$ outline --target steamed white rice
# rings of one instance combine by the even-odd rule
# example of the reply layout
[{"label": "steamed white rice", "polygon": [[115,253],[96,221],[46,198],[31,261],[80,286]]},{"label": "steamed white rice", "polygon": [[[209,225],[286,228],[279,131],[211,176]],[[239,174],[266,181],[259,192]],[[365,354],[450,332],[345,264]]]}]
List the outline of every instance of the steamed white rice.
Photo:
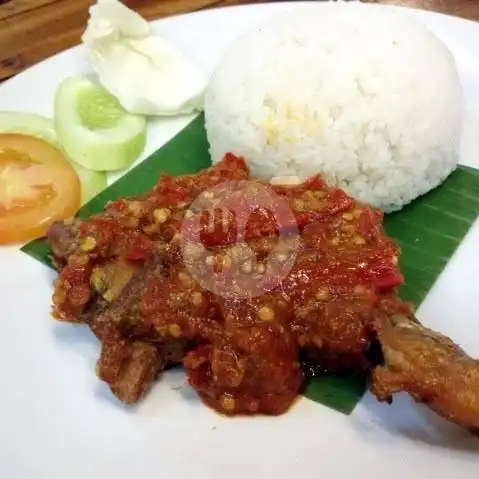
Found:
[{"label": "steamed white rice", "polygon": [[324,3],[301,7],[268,21],[240,38],[228,51],[214,73],[206,95],[205,108],[207,130],[213,161],[219,161],[227,151],[245,156],[254,175],[266,179],[282,176],[297,176],[304,178],[321,172],[330,183],[344,188],[359,199],[388,211],[397,209],[438,185],[456,167],[461,137],[462,113],[462,93],[453,57],[443,43],[431,32],[408,16],[385,8],[351,3]]}]

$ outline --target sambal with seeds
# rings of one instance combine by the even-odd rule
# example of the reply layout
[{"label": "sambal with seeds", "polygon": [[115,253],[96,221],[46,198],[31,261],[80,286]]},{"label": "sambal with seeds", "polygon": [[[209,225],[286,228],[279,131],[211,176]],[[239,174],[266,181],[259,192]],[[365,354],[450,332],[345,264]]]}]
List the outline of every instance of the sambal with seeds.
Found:
[{"label": "sambal with seeds", "polygon": [[[410,392],[417,401],[427,401],[432,392],[414,388],[408,381],[405,369],[395,389],[387,367],[396,361],[391,352],[408,344],[404,322],[417,325],[412,305],[401,302],[396,290],[405,282],[398,265],[399,248],[383,229],[381,211],[356,201],[340,189],[329,187],[319,175],[294,185],[269,184],[250,177],[246,161],[229,153],[221,162],[195,175],[161,177],[155,188],[142,196],[114,201],[93,218],[58,222],[49,229],[48,237],[59,273],[53,297],[53,315],[57,320],[87,324],[103,344],[97,367],[98,375],[121,401],[130,404],[140,401],[161,372],[170,364],[183,364],[190,384],[207,405],[224,414],[280,414],[286,412],[305,384],[304,360],[309,367],[331,373],[373,371],[373,390],[382,401],[401,389]],[[293,221],[279,221],[260,200],[265,189],[286,207]],[[471,429],[479,427],[470,417],[479,417],[479,392],[473,401],[462,407],[457,422]],[[386,365],[378,366],[382,358],[371,359],[370,349],[385,340]],[[424,342],[423,347],[435,355],[426,333],[416,325],[413,341]],[[244,182],[248,183],[248,203],[258,202],[255,212],[241,208]],[[454,421],[455,411],[436,400],[433,409]],[[479,378],[477,362],[462,361],[470,377]],[[464,353],[458,349],[446,356],[449,362],[461,357]],[[403,318],[401,329],[389,320],[399,315]],[[261,294],[247,294],[259,285],[265,285]],[[419,371],[411,381],[426,384]]]}]

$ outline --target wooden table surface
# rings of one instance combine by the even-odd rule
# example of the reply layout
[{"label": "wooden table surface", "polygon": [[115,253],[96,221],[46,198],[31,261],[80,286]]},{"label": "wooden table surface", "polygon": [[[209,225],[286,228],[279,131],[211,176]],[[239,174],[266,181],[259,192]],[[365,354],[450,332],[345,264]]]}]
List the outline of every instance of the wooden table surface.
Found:
[{"label": "wooden table surface", "polygon": [[[95,0],[0,0],[0,80],[16,74],[31,65],[53,54],[79,43],[88,18],[88,8]],[[123,0],[127,5],[135,9],[148,19],[154,19],[171,15],[215,7],[259,2],[254,0]],[[479,0],[368,0],[377,3],[404,5],[437,11],[479,21]]]}]

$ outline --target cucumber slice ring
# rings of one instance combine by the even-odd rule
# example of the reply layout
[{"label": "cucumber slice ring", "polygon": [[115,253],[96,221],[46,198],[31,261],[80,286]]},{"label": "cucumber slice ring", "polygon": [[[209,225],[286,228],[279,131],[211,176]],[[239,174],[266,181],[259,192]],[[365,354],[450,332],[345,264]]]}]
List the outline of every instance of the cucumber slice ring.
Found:
[{"label": "cucumber slice ring", "polygon": [[0,114],[0,133],[13,133],[29,135],[46,141],[59,149],[60,146],[53,122],[48,118],[36,114],[18,111],[2,111]]},{"label": "cucumber slice ring", "polygon": [[[28,135],[44,140],[61,150],[63,150],[59,140],[52,120],[43,116],[27,112],[13,111],[0,112],[0,133],[14,133]],[[82,190],[82,205],[107,187],[106,173],[94,171],[86,169],[71,161],[72,166],[74,167],[80,179]],[[68,154],[64,156],[69,160]]]},{"label": "cucumber slice ring", "polygon": [[140,154],[143,150],[146,142],[146,118],[130,114],[123,109],[116,98],[109,93],[102,87],[91,82],[87,78],[77,77],[67,79],[62,82],[55,96],[55,127],[64,149],[73,161],[86,168],[98,171],[110,171],[123,169],[129,166]]}]

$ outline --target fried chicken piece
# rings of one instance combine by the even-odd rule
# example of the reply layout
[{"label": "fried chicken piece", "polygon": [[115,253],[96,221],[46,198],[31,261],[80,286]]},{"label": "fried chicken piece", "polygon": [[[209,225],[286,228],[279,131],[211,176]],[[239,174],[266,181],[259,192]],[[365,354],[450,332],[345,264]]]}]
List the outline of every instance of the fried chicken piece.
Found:
[{"label": "fried chicken piece", "polygon": [[282,281],[280,292],[293,304],[294,316],[290,325],[306,361],[316,369],[331,373],[339,373],[365,370],[371,365],[366,355],[375,336],[373,314],[383,295],[395,290],[403,281],[397,263],[399,249],[386,235],[381,226],[381,218],[375,211],[358,204],[354,209],[332,218],[326,223],[316,223],[306,226],[302,233],[302,246],[297,255],[295,264],[288,276]]},{"label": "fried chicken piece", "polygon": [[102,353],[98,365],[98,374],[121,400],[130,403],[138,401],[168,362],[184,361],[191,384],[207,404],[226,414],[253,413],[280,414],[289,407],[297,395],[303,380],[299,353],[307,353],[316,365],[328,371],[368,368],[366,353],[374,337],[373,314],[380,296],[395,290],[403,281],[397,266],[398,249],[382,230],[380,212],[357,203],[340,189],[329,188],[319,176],[292,187],[267,185],[259,181],[248,181],[245,192],[240,181],[248,178],[248,169],[242,159],[228,155],[223,161],[197,175],[174,178],[163,176],[152,191],[139,197],[117,200],[107,206],[104,213],[80,222],[69,222],[50,228],[49,237],[57,263],[63,267],[55,287],[54,313],[58,319],[86,322],[102,343]]},{"label": "fried chicken piece", "polygon": [[441,416],[476,434],[479,434],[479,361],[472,359],[457,345],[450,339],[421,325],[415,318],[401,314],[391,315],[381,314],[377,328],[378,338],[384,357],[384,366],[379,366],[373,371],[370,388],[378,400],[392,402],[392,396],[399,392],[407,392],[418,402],[422,403]]},{"label": "fried chicken piece", "polygon": [[70,256],[76,251],[79,246],[81,220],[77,219],[70,219],[62,222],[54,223],[49,229],[47,233],[47,239],[51,248],[54,261],[57,268],[60,269],[65,266]]},{"label": "fried chicken piece", "polygon": [[110,302],[116,299],[121,293],[124,288],[131,280],[138,268],[134,263],[124,261],[121,257],[104,264],[100,264],[93,267],[90,279],[90,283],[96,293],[102,297],[105,301]]},{"label": "fried chicken piece", "polygon": [[104,268],[106,264],[114,262],[119,258],[123,264],[132,263],[138,267],[145,263],[157,250],[167,246],[178,235],[187,207],[204,190],[215,186],[225,181],[248,179],[249,173],[245,160],[227,154],[224,160],[195,175],[186,175],[174,178],[166,175],[161,177],[156,187],[147,194],[135,198],[121,199],[110,203],[102,213],[86,220],[70,220],[52,225],[47,235],[51,246],[55,262],[61,270],[59,278],[55,283],[55,289],[53,299],[53,316],[60,320],[74,322],[81,321],[85,310],[92,309],[92,303],[99,298],[92,284],[92,275],[96,267]]},{"label": "fried chicken piece", "polygon": [[[99,375],[121,400],[126,394],[118,385],[117,371],[123,371],[130,358],[131,341],[146,342],[163,348],[184,343],[181,359],[187,351],[191,351],[184,361],[191,384],[208,404],[227,414],[260,412],[277,415],[287,409],[297,395],[302,379],[296,341],[287,326],[292,313],[286,302],[280,301],[273,295],[259,298],[250,305],[248,301],[226,300],[204,290],[181,261],[180,252],[174,247],[155,256],[136,274],[111,305],[91,320],[90,327],[104,343]],[[136,390],[146,391],[154,376],[138,374]]]},{"label": "fried chicken piece", "polygon": [[126,340],[116,339],[103,342],[101,355],[97,365],[97,376],[108,384],[112,392],[122,401],[127,404],[133,404],[139,401],[148,390],[159,372],[166,366],[166,358],[160,349],[151,344],[138,341],[131,342]]},{"label": "fried chicken piece", "polygon": [[145,287],[149,275],[162,275],[164,271],[164,266],[161,258],[155,258],[142,268],[137,271],[108,306],[98,311],[90,317],[88,323],[92,331],[100,341],[110,341],[119,338],[126,338],[131,337],[130,331],[135,324],[135,312],[138,308],[139,297]]},{"label": "fried chicken piece", "polygon": [[191,345],[184,341],[160,342],[146,342],[117,338],[103,341],[100,357],[98,361],[96,370],[99,378],[106,382],[113,394],[125,403],[130,404],[138,402],[149,389],[154,381],[161,372],[170,365],[181,364],[187,352],[191,349]]},{"label": "fried chicken piece", "polygon": [[[165,279],[152,278],[145,292],[140,298],[140,308],[134,320],[135,325],[130,321],[131,332],[134,336],[152,341],[159,340],[165,340],[178,341],[182,340],[197,343],[211,341],[223,332],[222,319],[218,312],[218,307],[214,295],[195,284],[191,289],[185,290],[178,288],[178,284],[172,283]],[[184,276],[180,275],[182,281],[188,277],[186,271]]]},{"label": "fried chicken piece", "polygon": [[197,349],[188,354],[184,362],[187,372],[188,380],[206,404],[225,414],[281,414],[289,408],[297,396],[303,380],[303,376],[298,356],[298,350],[295,339],[289,330],[288,325],[292,312],[288,304],[273,295],[265,295],[250,301],[222,299],[222,307],[225,320],[224,335],[218,338],[210,344]]},{"label": "fried chicken piece", "polygon": [[140,316],[140,301],[145,292],[154,279],[167,277],[169,272],[167,258],[161,254],[156,256],[142,268],[138,270],[121,290],[116,298],[101,309],[94,312],[87,320],[90,328],[102,343],[102,351],[97,366],[97,375],[108,384],[111,390],[119,399],[128,404],[138,402],[159,374],[167,365],[180,363],[193,344],[186,340],[166,334],[161,334],[152,327],[151,323]]},{"label": "fried chicken piece", "polygon": [[[315,186],[316,190],[304,190],[304,185],[299,185],[290,193],[292,204],[303,209],[306,215],[313,206],[319,210],[315,212],[316,223],[306,224],[300,233],[288,235],[284,232],[251,238],[241,244],[230,244],[230,235],[236,240],[236,231],[221,229],[216,225],[205,239],[211,244],[225,244],[222,248],[211,247],[207,250],[190,240],[188,246],[195,254],[187,255],[186,260],[190,259],[197,276],[213,287],[218,294],[241,295],[248,291],[259,295],[272,289],[276,299],[292,302],[294,313],[289,325],[304,356],[320,370],[337,373],[346,371],[367,369],[371,364],[365,356],[374,337],[373,313],[382,294],[395,290],[404,281],[397,264],[399,249],[387,236],[381,226],[382,215],[377,211],[364,205],[347,203],[348,211],[340,209],[332,215],[320,217],[320,207],[333,209],[323,184],[311,179],[305,185]],[[259,218],[252,214],[253,231],[269,234],[276,225],[263,214]],[[211,268],[199,267],[210,259]],[[254,185],[248,193],[255,195]],[[248,209],[239,205],[240,212]],[[260,229],[255,223],[264,223]],[[285,195],[287,188],[282,188]]]},{"label": "fried chicken piece", "polygon": [[[130,280],[108,307],[91,318],[90,327],[99,339],[103,340],[109,337],[111,328],[120,332],[122,336],[137,340],[143,340],[155,342],[162,342],[166,339],[194,339],[195,333],[188,333],[187,323],[193,322],[193,318],[200,318],[211,319],[214,315],[214,305],[210,305],[207,300],[208,296],[191,277],[178,258],[178,251],[173,248],[158,253],[132,276]],[[180,317],[184,317],[183,331],[180,322]]]}]

